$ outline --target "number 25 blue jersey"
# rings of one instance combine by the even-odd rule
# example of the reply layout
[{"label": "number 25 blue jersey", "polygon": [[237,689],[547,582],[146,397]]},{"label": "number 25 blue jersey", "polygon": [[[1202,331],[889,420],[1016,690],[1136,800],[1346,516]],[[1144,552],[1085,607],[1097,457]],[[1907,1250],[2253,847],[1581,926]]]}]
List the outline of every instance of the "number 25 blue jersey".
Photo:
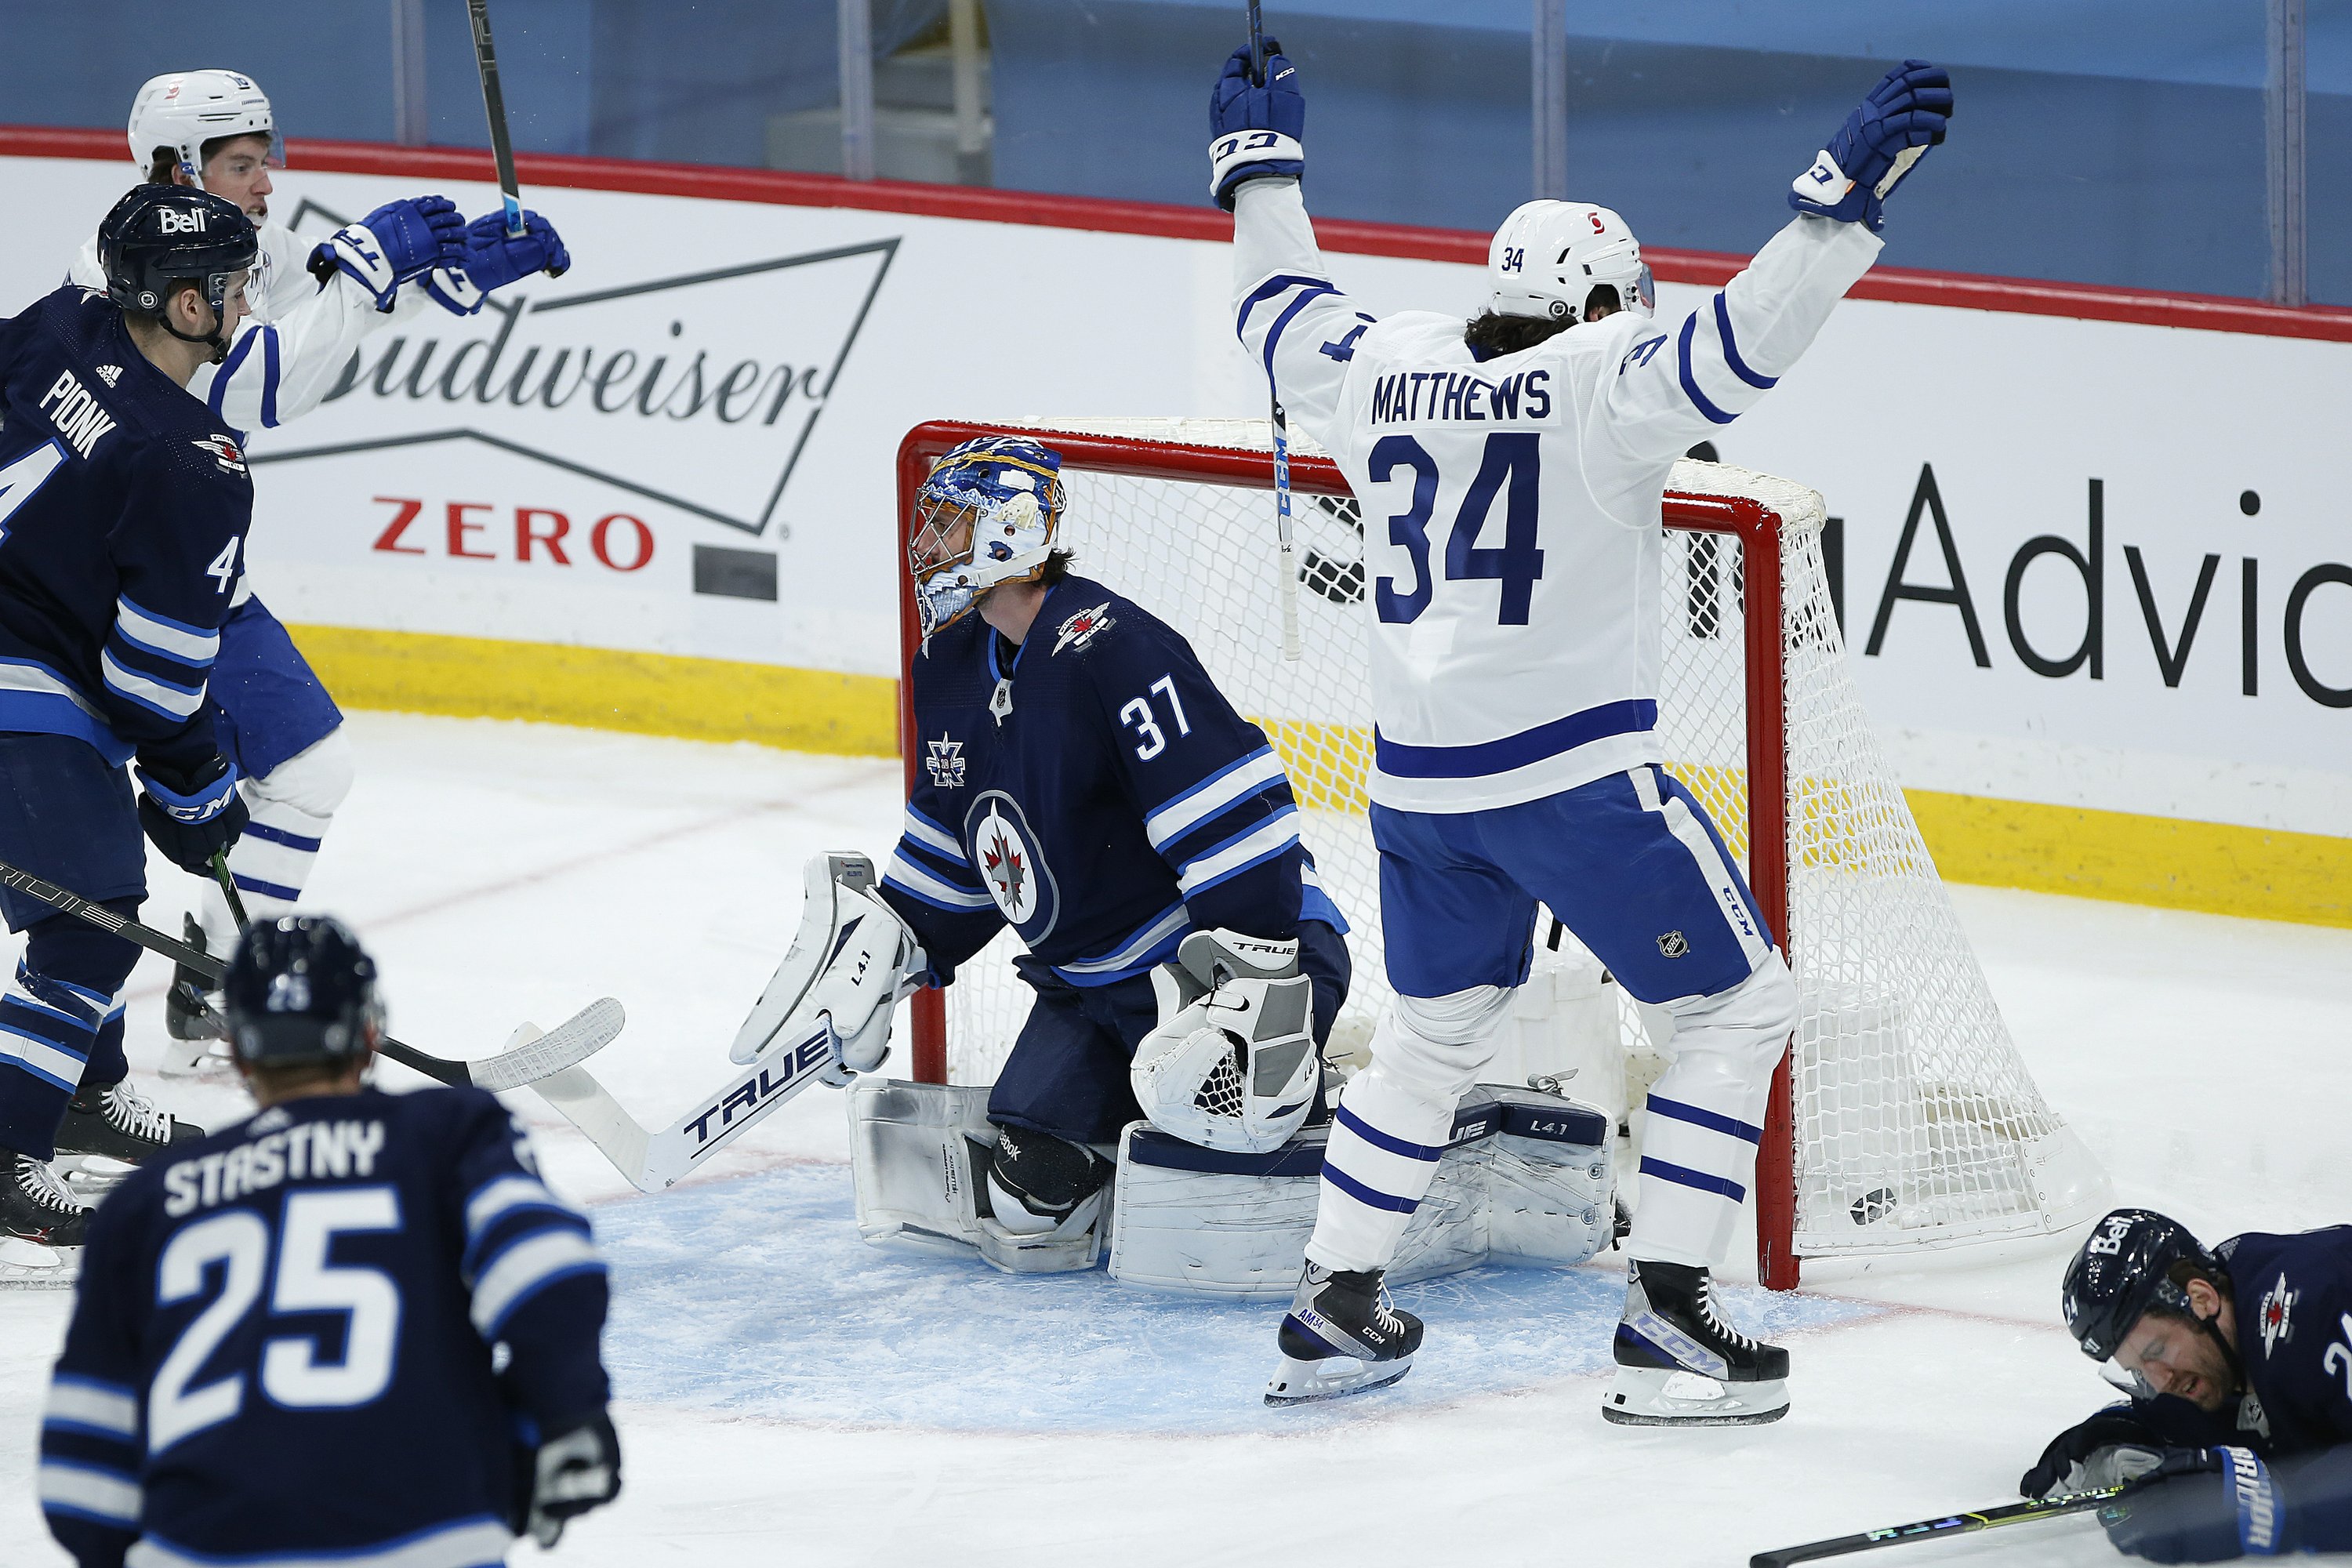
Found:
[{"label": "number 25 blue jersey", "polygon": [[[608,1287],[584,1217],[542,1185],[519,1128],[491,1096],[472,1089],[435,1089],[396,1097],[374,1091],[289,1100],[134,1172],[93,1215],[73,1319],[55,1373],[43,1426],[39,1490],[51,1530],[85,1567],[217,1568],[298,1555],[333,1558],[341,1568],[466,1568],[503,1562],[523,1478],[516,1446],[596,1415],[609,1394],[597,1351]],[[494,1372],[493,1345],[508,1350],[504,1370]]]}]

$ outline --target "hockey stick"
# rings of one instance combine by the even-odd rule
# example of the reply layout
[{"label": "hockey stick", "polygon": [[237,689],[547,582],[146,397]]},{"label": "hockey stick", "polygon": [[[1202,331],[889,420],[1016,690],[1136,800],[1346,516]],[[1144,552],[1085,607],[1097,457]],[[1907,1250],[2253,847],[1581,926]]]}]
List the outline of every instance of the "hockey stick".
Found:
[{"label": "hockey stick", "polygon": [[532,1089],[583,1131],[635,1189],[649,1194],[665,1190],[698,1168],[704,1161],[817,1080],[836,1057],[837,1042],[829,1020],[822,1017],[798,1043],[780,1046],[698,1101],[667,1128],[656,1131],[639,1123],[584,1067],[572,1066],[531,1083]]},{"label": "hockey stick", "polygon": [[[1277,510],[1278,558],[1284,658],[1295,662],[1302,658],[1302,647],[1298,619],[1298,583],[1286,432],[1286,417],[1269,364],[1270,413]],[[1247,16],[1253,82],[1261,87],[1265,85],[1265,53],[1260,0],[1247,0]]]},{"label": "hockey stick", "polygon": [[[377,1048],[390,1058],[444,1083],[497,1089],[513,1088],[578,1063],[616,1037],[625,1020],[619,1003],[609,998],[599,1001],[540,1041],[474,1062],[447,1059],[415,1049],[385,1035]],[[126,918],[0,860],[0,883],[195,972],[209,984],[217,984],[226,968],[222,959]]]},{"label": "hockey stick", "polygon": [[214,875],[222,890],[235,924],[241,932],[250,923],[226,860],[226,850],[215,851],[210,862]]},{"label": "hockey stick", "polygon": [[488,0],[468,0],[472,40],[485,103],[497,175],[503,200],[507,234],[520,237],[526,231],[488,17]]},{"label": "hockey stick", "polygon": [[2056,1496],[1870,1531],[1865,1532],[1755,1553],[1749,1560],[1750,1568],[1775,1568],[1893,1545],[1917,1539],[1970,1533],[2000,1527],[2069,1515],[2101,1507],[2127,1489],[2121,1486]]}]

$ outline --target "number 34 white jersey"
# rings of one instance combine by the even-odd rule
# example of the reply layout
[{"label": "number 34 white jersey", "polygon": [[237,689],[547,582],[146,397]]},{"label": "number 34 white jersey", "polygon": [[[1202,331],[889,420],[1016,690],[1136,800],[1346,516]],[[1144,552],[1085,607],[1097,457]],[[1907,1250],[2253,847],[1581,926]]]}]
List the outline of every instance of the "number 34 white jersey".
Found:
[{"label": "number 34 white jersey", "polygon": [[1416,310],[1377,320],[1335,289],[1324,267],[1295,180],[1260,179],[1242,187],[1235,215],[1235,310],[1239,338],[1269,374],[1289,418],[1331,452],[1362,504],[1377,740],[1370,796],[1391,809],[1450,814],[1520,804],[1663,757],[1654,732],[1661,659],[1661,506],[1672,464],[1685,449],[1754,405],[1799,358],[1837,301],[1874,260],[1882,243],[1864,226],[1803,216],[1788,224],[1737,278],[1679,321],[1624,312],[1573,327],[1530,350],[1480,361],[1464,342],[1461,317]]}]

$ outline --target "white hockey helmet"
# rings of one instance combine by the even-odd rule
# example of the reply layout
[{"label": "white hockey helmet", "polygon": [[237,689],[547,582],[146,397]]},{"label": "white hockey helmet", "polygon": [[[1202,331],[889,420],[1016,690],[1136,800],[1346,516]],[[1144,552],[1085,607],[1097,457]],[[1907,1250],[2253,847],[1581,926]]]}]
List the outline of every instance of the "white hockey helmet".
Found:
[{"label": "white hockey helmet", "polygon": [[1003,584],[1034,580],[1045,572],[1066,502],[1057,454],[1032,439],[1005,436],[977,437],[947,451],[934,465],[917,497],[908,549],[921,636],[925,638],[970,612],[982,594]]},{"label": "white hockey helmet", "polygon": [[1648,317],[1654,309],[1651,275],[1629,226],[1615,211],[1589,204],[1535,199],[1517,207],[1497,229],[1490,244],[1491,309],[1496,314],[1581,321],[1587,300],[1596,284],[1613,286],[1620,308]]},{"label": "white hockey helmet", "polygon": [[157,148],[175,149],[180,165],[201,189],[205,142],[255,133],[269,139],[268,163],[284,167],[284,148],[268,97],[249,77],[220,68],[162,74],[148,80],[136,94],[128,126],[128,138],[134,162],[143,176],[149,172]]}]

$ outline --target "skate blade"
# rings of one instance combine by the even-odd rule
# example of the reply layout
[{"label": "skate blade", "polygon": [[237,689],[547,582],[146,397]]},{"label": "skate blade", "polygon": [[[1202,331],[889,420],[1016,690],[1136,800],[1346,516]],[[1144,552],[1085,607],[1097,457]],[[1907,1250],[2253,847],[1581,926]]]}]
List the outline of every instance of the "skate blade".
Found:
[{"label": "skate blade", "polygon": [[1392,1362],[1366,1363],[1341,1355],[1307,1362],[1284,1355],[1280,1367],[1265,1389],[1265,1403],[1270,1406],[1282,1407],[1345,1397],[1389,1386],[1402,1379],[1411,1369],[1412,1359],[1410,1355]]},{"label": "skate blade", "polygon": [[0,1290],[20,1289],[66,1289],[73,1287],[79,1272],[79,1248],[55,1248],[15,1236],[0,1236]]},{"label": "skate blade", "polygon": [[1788,1413],[1790,1403],[1784,1380],[1750,1383],[1722,1383],[1694,1372],[1620,1366],[1604,1399],[1601,1415],[1613,1424],[1645,1426],[1754,1426],[1778,1421]]},{"label": "skate blade", "polygon": [[214,1038],[184,1041],[176,1039],[167,1040],[158,1068],[159,1075],[167,1079],[222,1078],[233,1075],[235,1065],[226,1042]]},{"label": "skate blade", "polygon": [[113,1157],[97,1154],[61,1152],[52,1163],[52,1170],[74,1196],[87,1203],[95,1203],[137,1168],[133,1163]]}]

